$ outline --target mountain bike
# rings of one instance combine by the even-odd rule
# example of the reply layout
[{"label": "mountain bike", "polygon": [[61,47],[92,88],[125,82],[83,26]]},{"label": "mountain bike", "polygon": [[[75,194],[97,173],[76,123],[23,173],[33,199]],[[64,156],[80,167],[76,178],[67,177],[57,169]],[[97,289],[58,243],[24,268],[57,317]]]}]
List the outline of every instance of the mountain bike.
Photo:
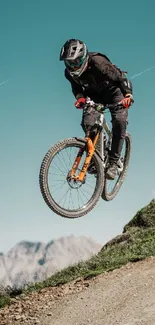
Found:
[{"label": "mountain bike", "polygon": [[[50,148],[45,155],[42,161],[40,169],[39,178],[40,191],[48,207],[60,216],[68,218],[76,218],[81,217],[89,213],[95,206],[101,197],[104,201],[110,201],[114,199],[121,187],[125,177],[129,163],[131,150],[131,136],[127,131],[126,134],[124,144],[124,154],[122,149],[121,157],[118,162],[118,174],[114,181],[110,180],[110,182],[106,177],[106,168],[108,165],[109,153],[111,149],[112,137],[112,132],[105,118],[105,110],[111,108],[120,109],[124,109],[121,102],[116,105],[104,105],[95,103],[88,99],[84,108],[84,110],[89,110],[92,106],[99,112],[99,116],[96,121],[95,124],[98,130],[93,140],[90,138],[90,132],[87,131],[84,138],[76,137],[68,138],[60,141]],[[91,173],[91,165],[94,166],[95,171]]]}]

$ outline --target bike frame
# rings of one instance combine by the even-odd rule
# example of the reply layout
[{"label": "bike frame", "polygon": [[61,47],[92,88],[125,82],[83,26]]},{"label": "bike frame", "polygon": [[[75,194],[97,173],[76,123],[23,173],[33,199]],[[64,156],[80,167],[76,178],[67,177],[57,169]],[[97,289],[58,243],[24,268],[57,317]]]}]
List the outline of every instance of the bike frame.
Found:
[{"label": "bike frame", "polygon": [[90,136],[90,132],[87,133],[84,139],[86,143],[87,147],[87,154],[84,163],[80,172],[79,175],[75,176],[75,174],[80,163],[83,153],[85,149],[81,148],[79,150],[73,165],[69,176],[74,180],[77,181],[83,182],[89,165],[94,154],[96,147],[97,141],[100,140],[100,147],[99,154],[103,164],[103,167],[105,167],[105,161],[104,163],[105,158],[104,147],[104,139],[105,131],[108,137],[108,141],[106,142],[110,143],[110,139],[112,138],[112,133],[110,129],[108,124],[105,119],[104,112],[101,112],[99,117],[95,123],[95,124],[99,129],[93,141],[91,140]]}]

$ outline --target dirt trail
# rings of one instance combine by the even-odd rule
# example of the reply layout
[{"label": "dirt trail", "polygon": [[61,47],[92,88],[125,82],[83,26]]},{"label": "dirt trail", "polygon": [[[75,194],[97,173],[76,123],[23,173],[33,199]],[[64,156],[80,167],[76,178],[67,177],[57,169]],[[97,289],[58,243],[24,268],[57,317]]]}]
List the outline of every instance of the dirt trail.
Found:
[{"label": "dirt trail", "polygon": [[[8,307],[3,310],[3,319],[0,311],[0,324],[23,324],[60,325],[133,325],[155,325],[155,258],[151,258],[140,262],[134,263],[130,263],[120,269],[102,275],[92,280],[74,282],[71,284],[66,285],[61,288],[53,288],[60,291],[56,293],[48,288],[39,295],[37,294],[29,298],[29,304],[24,305],[23,309],[19,315],[14,321],[10,319],[15,319],[13,306]],[[28,306],[30,306],[29,310],[33,313],[33,318],[27,310]],[[4,319],[6,309],[9,316]],[[38,310],[36,310],[36,304],[38,304]]]}]

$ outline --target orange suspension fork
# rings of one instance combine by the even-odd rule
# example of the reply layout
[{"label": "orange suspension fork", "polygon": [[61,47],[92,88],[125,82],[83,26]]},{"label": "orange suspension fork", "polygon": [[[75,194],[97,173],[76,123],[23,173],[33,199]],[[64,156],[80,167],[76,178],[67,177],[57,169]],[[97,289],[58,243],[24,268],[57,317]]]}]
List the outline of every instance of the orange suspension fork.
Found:
[{"label": "orange suspension fork", "polygon": [[84,152],[83,148],[80,148],[77,155],[74,163],[71,170],[70,175],[72,178],[74,176],[79,165],[83,154],[83,150]]},{"label": "orange suspension fork", "polygon": [[70,176],[72,176],[74,180],[77,180],[83,182],[84,178],[93,155],[95,150],[95,147],[99,137],[99,132],[98,132],[94,139],[94,141],[92,141],[90,137],[85,137],[85,138],[87,142],[87,155],[84,162],[82,169],[77,177],[76,175],[75,177],[75,173],[79,164],[83,153],[83,149],[80,148],[80,149],[77,156],[71,171]]}]

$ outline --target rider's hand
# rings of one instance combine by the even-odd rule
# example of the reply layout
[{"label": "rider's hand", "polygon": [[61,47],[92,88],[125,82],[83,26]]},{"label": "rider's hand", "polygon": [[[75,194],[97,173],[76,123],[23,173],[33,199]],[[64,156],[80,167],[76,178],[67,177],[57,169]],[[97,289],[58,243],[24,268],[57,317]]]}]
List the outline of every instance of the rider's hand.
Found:
[{"label": "rider's hand", "polygon": [[132,94],[126,94],[124,98],[123,98],[121,102],[122,102],[122,103],[125,108],[129,108],[134,102],[134,100]]},{"label": "rider's hand", "polygon": [[74,105],[75,105],[76,108],[81,109],[83,108],[86,103],[86,98],[82,97],[80,98],[76,101]]}]

